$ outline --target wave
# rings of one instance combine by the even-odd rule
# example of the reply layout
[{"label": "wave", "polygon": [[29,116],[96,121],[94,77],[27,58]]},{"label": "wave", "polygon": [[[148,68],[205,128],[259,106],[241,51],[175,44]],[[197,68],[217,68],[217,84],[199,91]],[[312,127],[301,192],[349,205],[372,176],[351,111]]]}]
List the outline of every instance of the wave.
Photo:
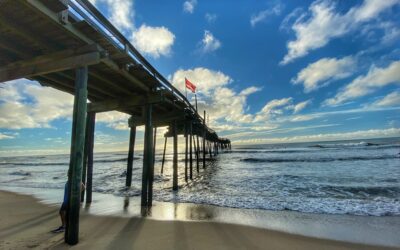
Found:
[{"label": "wave", "polygon": [[262,153],[299,153],[308,152],[312,152],[312,150],[311,149],[301,150],[292,150],[282,149],[280,150],[235,150],[224,152],[224,154],[227,153]]},{"label": "wave", "polygon": [[381,143],[375,143],[360,141],[362,142],[342,143],[332,143],[320,144],[316,144],[308,146],[308,147],[313,148],[339,148],[358,147],[364,147],[383,148],[390,148],[395,147],[393,148],[400,147],[400,144],[398,143],[383,144]]},{"label": "wave", "polygon": [[[69,165],[69,162],[47,162],[43,163],[39,162],[0,162],[0,166],[4,165],[19,166],[62,166]],[[108,159],[94,160],[94,163],[106,163],[119,162],[123,162],[127,161],[127,158],[119,158],[117,159]],[[140,159],[139,157],[135,157],[132,159],[136,160]]]},{"label": "wave", "polygon": [[360,186],[324,186],[320,188],[320,191],[331,192],[341,193],[345,193],[347,197],[347,195],[352,194],[350,195],[364,196],[368,197],[371,196],[380,196],[392,198],[396,198],[400,192],[400,187],[394,186],[385,187],[381,186],[374,186],[370,187]]},{"label": "wave", "polygon": [[18,162],[2,162],[1,164],[0,162],[0,166],[3,165],[21,166],[58,166],[69,165],[69,162],[58,162],[42,163]]},{"label": "wave", "polygon": [[23,171],[14,171],[16,172],[12,172],[8,174],[10,175],[25,176],[29,176],[33,175],[29,172]]},{"label": "wave", "polygon": [[288,162],[324,162],[345,161],[354,161],[375,160],[396,159],[400,159],[400,157],[394,155],[391,155],[387,156],[364,156],[348,157],[326,158],[295,158],[291,159],[275,158],[246,158],[240,159],[240,161],[245,162],[250,162],[254,163],[265,162],[273,163]]}]

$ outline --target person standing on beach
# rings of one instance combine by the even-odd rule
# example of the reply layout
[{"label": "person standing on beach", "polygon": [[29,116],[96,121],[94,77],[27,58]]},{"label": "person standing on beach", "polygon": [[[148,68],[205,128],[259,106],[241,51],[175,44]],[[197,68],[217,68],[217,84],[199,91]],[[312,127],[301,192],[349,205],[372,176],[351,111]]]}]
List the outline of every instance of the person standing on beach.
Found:
[{"label": "person standing on beach", "polygon": [[[59,213],[61,219],[62,225],[58,228],[52,231],[53,233],[57,233],[64,232],[66,227],[66,213],[68,205],[69,198],[68,181],[65,183],[64,190],[64,196],[63,200]],[[85,186],[82,181],[81,184],[81,193],[85,188]]]}]

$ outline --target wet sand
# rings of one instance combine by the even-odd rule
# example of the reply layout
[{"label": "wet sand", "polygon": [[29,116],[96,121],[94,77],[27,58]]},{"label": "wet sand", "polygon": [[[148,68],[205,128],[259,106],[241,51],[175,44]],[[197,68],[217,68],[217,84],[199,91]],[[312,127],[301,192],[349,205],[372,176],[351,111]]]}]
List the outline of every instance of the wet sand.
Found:
[{"label": "wet sand", "polygon": [[[80,243],[74,249],[187,249],[396,249],[379,246],[373,246],[313,238],[254,227],[215,222],[161,221],[146,218],[132,217],[100,216],[90,215],[82,209],[80,229]],[[44,249],[65,249],[70,247],[63,242],[63,234],[53,234],[48,231],[59,226],[58,207],[44,204],[31,196],[2,191],[0,191],[0,249],[29,249],[33,248]]]}]

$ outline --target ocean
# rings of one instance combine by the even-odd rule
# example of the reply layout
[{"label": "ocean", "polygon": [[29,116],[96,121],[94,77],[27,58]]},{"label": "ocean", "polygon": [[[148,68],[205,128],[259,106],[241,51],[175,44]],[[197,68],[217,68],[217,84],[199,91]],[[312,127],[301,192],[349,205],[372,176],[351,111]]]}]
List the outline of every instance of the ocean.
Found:
[{"label": "ocean", "polygon": [[[185,184],[184,177],[184,155],[180,152],[178,165],[180,191],[172,192],[172,152],[167,152],[164,175],[160,175],[161,163],[161,151],[156,154],[154,186],[154,200],[162,202],[205,204],[223,207],[280,211],[293,211],[318,214],[343,214],[373,216],[400,216],[400,138],[395,138],[380,139],[282,144],[234,146],[231,151],[224,151],[212,160],[207,160],[207,167],[203,169],[200,160],[200,173],[196,172],[196,161],[194,161],[194,179]],[[65,183],[69,161],[69,155],[50,155],[46,156],[36,156],[0,157],[0,189],[12,190],[20,188],[31,189],[62,190]],[[125,186],[127,152],[114,152],[112,153],[95,153],[94,161],[93,191],[97,193],[108,194],[118,197],[139,197],[141,186],[142,152],[135,152],[132,187],[128,189]]]}]

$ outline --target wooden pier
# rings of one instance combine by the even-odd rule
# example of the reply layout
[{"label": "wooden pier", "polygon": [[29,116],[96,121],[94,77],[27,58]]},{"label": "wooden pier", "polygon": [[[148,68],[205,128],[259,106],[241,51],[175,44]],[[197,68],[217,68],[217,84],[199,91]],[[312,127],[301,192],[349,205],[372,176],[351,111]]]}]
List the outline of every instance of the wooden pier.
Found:
[{"label": "wooden pier", "polygon": [[[230,140],[218,137],[217,133],[208,127],[205,121],[206,113],[202,117],[183,95],[163,77],[97,9],[86,0],[0,0],[0,83],[22,78],[38,81],[43,86],[47,86],[75,95],[71,139],[70,169],[68,178],[70,198],[67,210],[67,228],[64,241],[72,245],[78,243],[80,202],[84,200],[84,194],[80,189],[81,180],[86,183],[86,202],[91,203],[92,197],[93,151],[96,113],[116,110],[131,115],[128,122],[130,129],[129,148],[127,166],[126,187],[132,184],[132,170],[137,126],[145,126],[141,201],[144,208],[152,205],[155,149],[155,131],[157,127],[168,126],[168,131],[165,135],[164,151],[162,169],[164,168],[166,140],[171,137],[173,141],[173,190],[178,190],[178,171],[184,171],[186,182],[193,178],[193,170],[199,171],[200,167],[206,168],[206,157],[212,158],[222,149],[230,149],[231,145]],[[178,167],[178,135],[185,135],[185,162],[184,169]]]}]

